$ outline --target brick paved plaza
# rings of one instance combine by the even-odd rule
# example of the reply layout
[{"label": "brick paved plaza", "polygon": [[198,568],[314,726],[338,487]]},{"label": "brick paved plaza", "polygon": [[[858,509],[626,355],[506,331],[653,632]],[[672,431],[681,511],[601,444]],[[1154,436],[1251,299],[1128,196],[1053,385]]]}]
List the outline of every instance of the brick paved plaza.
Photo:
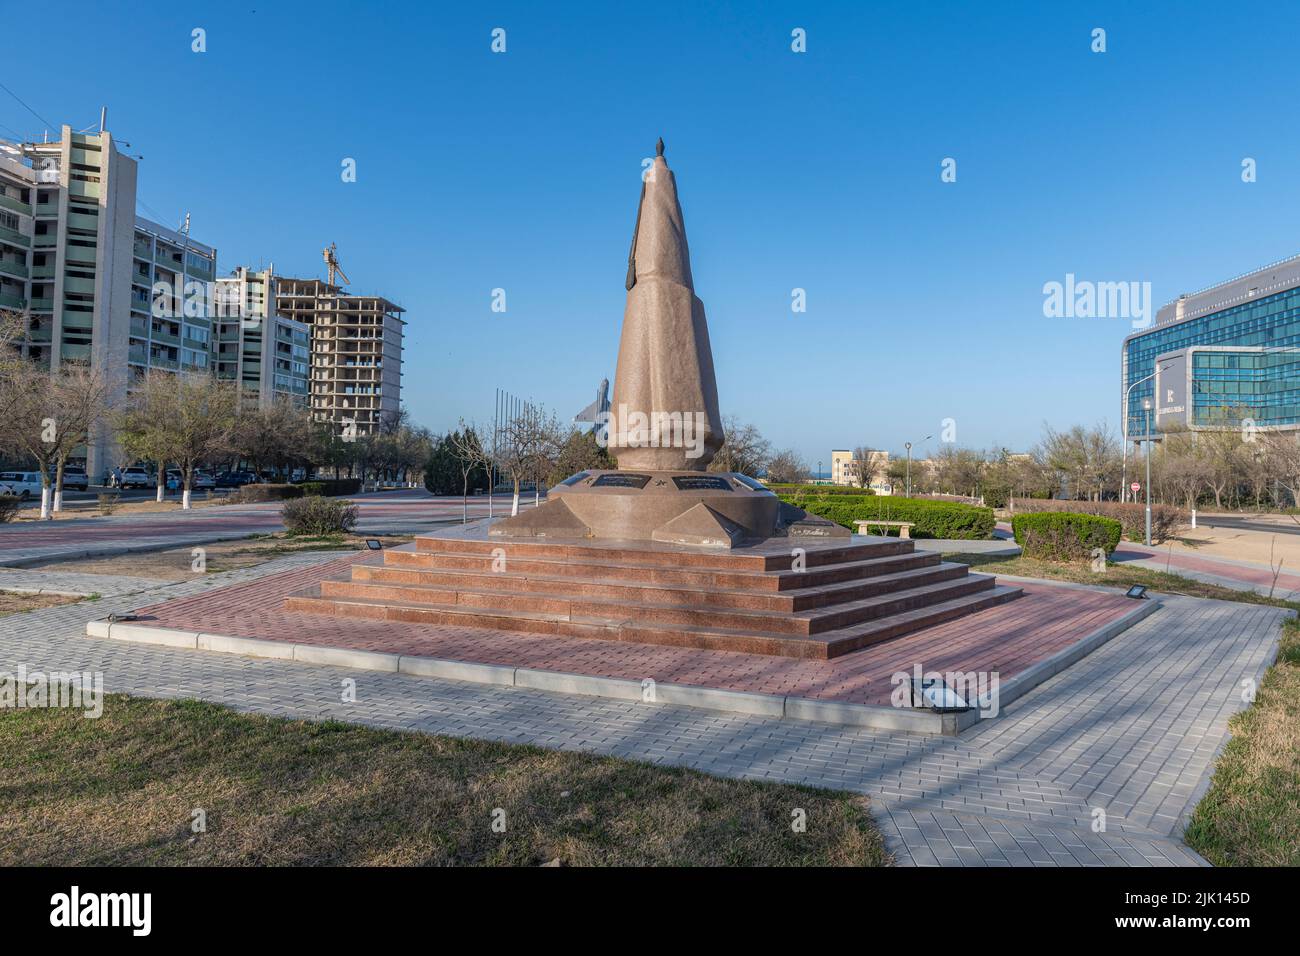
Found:
[{"label": "brick paved plaza", "polygon": [[[334,555],[295,555],[254,568],[164,587],[144,580],[136,593],[123,578],[106,590],[92,574],[81,588],[106,595],[95,603],[48,608],[0,620],[0,664],[104,671],[106,691],[167,698],[193,697],[261,713],[310,719],[333,718],[372,725],[594,752],[684,766],[726,776],[789,781],[866,793],[899,865],[1203,865],[1178,839],[1187,815],[1205,788],[1230,715],[1241,707],[1240,681],[1259,677],[1274,653],[1282,610],[1168,596],[1160,609],[989,719],[952,738],[450,681],[86,638],[87,620],[143,608],[160,623],[220,624],[223,632],[319,641],[388,642],[420,651],[641,676],[649,669],[679,683],[701,679],[705,667],[724,674],[727,686],[797,687],[801,693],[878,699],[877,683],[897,652],[886,644],[840,661],[809,662],[700,651],[530,637],[357,621],[341,622],[284,612],[278,605],[285,590],[346,565]],[[1004,615],[1002,645],[979,615],[906,638],[944,667],[944,642],[963,642],[948,655],[1005,653],[996,663],[1013,670],[1036,639],[1045,651],[1125,607],[1121,599],[1091,590],[1030,585],[1025,598],[982,615]],[[344,677],[357,680],[358,702],[340,704],[338,689]],[[62,589],[77,590],[77,575],[62,575]],[[1094,832],[1099,810],[1105,814],[1105,832]],[[835,673],[807,671],[814,663]]]}]

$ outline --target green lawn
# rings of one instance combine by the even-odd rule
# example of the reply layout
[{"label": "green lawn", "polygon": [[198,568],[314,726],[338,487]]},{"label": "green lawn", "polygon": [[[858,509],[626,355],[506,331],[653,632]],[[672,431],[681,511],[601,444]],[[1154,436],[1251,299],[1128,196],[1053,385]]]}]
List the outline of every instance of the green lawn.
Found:
[{"label": "green lawn", "polygon": [[[3,710],[0,720],[0,865],[352,865],[823,865],[876,866],[889,862],[863,797],[789,785],[719,779],[692,771],[588,755],[421,734],[383,731],[336,722],[304,722],[249,715],[198,701],[159,701],[110,695],[97,721],[70,710]],[[191,832],[194,810],[206,811],[207,832]],[[505,833],[493,832],[493,812],[504,809]],[[792,830],[795,809],[806,814],[806,832]]]},{"label": "green lawn", "polygon": [[1232,737],[1219,758],[1209,792],[1197,806],[1186,834],[1187,843],[1217,866],[1300,866],[1300,625],[1293,619],[1285,621],[1277,663],[1265,674],[1253,706],[1231,718]]}]

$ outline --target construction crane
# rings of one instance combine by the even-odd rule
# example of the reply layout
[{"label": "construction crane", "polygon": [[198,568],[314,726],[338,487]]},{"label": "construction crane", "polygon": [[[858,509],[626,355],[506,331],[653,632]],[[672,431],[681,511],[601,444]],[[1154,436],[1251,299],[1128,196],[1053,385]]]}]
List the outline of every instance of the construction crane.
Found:
[{"label": "construction crane", "polygon": [[328,247],[323,250],[323,257],[327,266],[328,276],[328,284],[335,285],[335,279],[336,275],[342,279],[343,284],[350,284],[350,280],[342,269],[337,259],[336,252],[336,243],[331,243]]}]

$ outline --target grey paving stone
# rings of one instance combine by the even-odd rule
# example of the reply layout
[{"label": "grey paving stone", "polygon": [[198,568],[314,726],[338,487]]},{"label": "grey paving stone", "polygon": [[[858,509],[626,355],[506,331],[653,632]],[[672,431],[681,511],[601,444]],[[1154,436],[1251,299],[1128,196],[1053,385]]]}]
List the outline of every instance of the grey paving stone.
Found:
[{"label": "grey paving stone", "polygon": [[[889,849],[903,865],[1206,865],[1178,840],[1184,818],[1206,786],[1230,716],[1243,706],[1236,691],[1243,676],[1257,676],[1271,659],[1283,613],[1273,608],[1172,597],[1161,610],[1005,708],[1000,719],[982,722],[957,738],[928,737],[666,706],[647,712],[631,702],[557,695],[544,691],[147,646],[84,637],[85,622],[157,599],[148,594],[103,590],[94,604],[66,605],[0,619],[0,670],[16,666],[104,671],[106,690],[158,697],[195,697],[250,711],[309,719],[334,718],[378,726],[603,753],[741,778],[783,780],[870,795]],[[179,597],[327,558],[295,555],[258,567],[167,585],[164,594]],[[362,695],[354,706],[340,702],[340,680],[355,678]],[[1106,810],[1106,832],[1092,833],[1093,809]]]}]

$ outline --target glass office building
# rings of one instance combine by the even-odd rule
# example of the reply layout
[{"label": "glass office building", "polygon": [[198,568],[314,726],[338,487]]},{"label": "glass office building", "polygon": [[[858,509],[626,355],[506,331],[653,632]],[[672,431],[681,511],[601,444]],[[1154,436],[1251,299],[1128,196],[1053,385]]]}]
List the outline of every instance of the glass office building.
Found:
[{"label": "glass office building", "polygon": [[[1146,439],[1149,421],[1156,440],[1162,430],[1177,426],[1195,429],[1240,428],[1246,419],[1262,430],[1300,429],[1300,259],[1299,255],[1190,295],[1185,295],[1161,308],[1152,327],[1129,334],[1122,346],[1121,411],[1129,441]],[[1145,400],[1154,400],[1150,415],[1144,407]]]}]

